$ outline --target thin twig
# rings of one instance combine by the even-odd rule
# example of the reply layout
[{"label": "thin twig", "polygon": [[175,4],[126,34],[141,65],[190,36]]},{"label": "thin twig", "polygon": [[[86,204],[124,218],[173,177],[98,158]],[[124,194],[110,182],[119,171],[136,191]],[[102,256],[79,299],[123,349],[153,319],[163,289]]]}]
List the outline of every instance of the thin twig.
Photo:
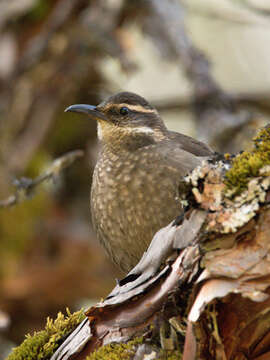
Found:
[{"label": "thin twig", "polygon": [[54,160],[47,170],[37,177],[33,179],[23,177],[15,180],[14,184],[16,187],[16,192],[12,195],[5,199],[0,201],[0,208],[10,207],[23,201],[27,198],[32,195],[37,186],[46,181],[53,179],[58,176],[61,171],[69,166],[76,160],[84,155],[84,152],[81,150],[76,150],[69,152],[58,158]]}]

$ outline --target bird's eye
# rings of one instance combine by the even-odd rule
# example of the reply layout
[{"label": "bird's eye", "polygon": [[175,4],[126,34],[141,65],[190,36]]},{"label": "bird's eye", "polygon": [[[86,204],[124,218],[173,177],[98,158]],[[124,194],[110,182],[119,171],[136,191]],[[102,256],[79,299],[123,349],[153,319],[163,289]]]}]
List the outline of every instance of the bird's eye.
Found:
[{"label": "bird's eye", "polygon": [[121,115],[125,115],[128,114],[129,110],[127,107],[121,107],[119,111]]}]

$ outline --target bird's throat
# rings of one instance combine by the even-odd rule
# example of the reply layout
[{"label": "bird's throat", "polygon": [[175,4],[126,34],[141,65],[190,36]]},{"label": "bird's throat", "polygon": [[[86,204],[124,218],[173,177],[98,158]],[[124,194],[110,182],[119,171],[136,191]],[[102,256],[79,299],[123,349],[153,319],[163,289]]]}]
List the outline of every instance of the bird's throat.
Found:
[{"label": "bird's throat", "polygon": [[102,145],[114,152],[125,151],[133,151],[141,147],[150,145],[164,139],[165,135],[161,132],[153,129],[147,126],[130,127],[126,126],[118,126],[104,121],[99,121],[97,131],[99,140],[101,141]]}]

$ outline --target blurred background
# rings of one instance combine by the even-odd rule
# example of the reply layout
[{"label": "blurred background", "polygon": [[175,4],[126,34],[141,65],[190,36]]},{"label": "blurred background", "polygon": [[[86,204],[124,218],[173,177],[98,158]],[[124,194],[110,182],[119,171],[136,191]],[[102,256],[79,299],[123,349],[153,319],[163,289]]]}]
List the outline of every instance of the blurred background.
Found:
[{"label": "blurred background", "polygon": [[[91,305],[107,294],[115,284],[115,279],[123,276],[105,256],[95,237],[90,223],[89,196],[91,178],[97,155],[96,124],[81,116],[63,112],[66,107],[75,103],[97,104],[108,96],[118,91],[129,90],[142,95],[157,107],[169,128],[198,138],[210,144],[217,151],[235,153],[248,146],[257,129],[269,122],[270,100],[270,5],[268,0],[205,0],[141,0],[135,1],[107,0],[0,0],[0,7],[0,359],[4,359],[12,346],[21,342],[25,334],[43,328],[48,315],[53,317],[68,306],[72,310]],[[75,149],[83,149],[85,153],[52,181],[42,182],[29,197],[10,207],[5,200],[17,191],[20,177],[34,178],[43,173],[55,158]]]}]

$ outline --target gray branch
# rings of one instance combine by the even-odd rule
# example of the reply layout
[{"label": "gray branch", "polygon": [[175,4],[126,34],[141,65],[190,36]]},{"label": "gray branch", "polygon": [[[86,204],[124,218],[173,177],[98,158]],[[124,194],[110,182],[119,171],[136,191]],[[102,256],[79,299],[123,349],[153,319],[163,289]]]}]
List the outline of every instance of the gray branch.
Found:
[{"label": "gray branch", "polygon": [[84,155],[84,152],[81,150],[75,150],[70,152],[69,152],[58,158],[54,160],[47,170],[37,177],[33,179],[23,177],[14,181],[14,185],[16,186],[16,190],[14,194],[3,200],[0,200],[0,208],[10,207],[16,204],[20,203],[33,194],[33,191],[41,184],[46,181],[53,179],[58,176],[61,171],[69,166],[76,160]]}]

